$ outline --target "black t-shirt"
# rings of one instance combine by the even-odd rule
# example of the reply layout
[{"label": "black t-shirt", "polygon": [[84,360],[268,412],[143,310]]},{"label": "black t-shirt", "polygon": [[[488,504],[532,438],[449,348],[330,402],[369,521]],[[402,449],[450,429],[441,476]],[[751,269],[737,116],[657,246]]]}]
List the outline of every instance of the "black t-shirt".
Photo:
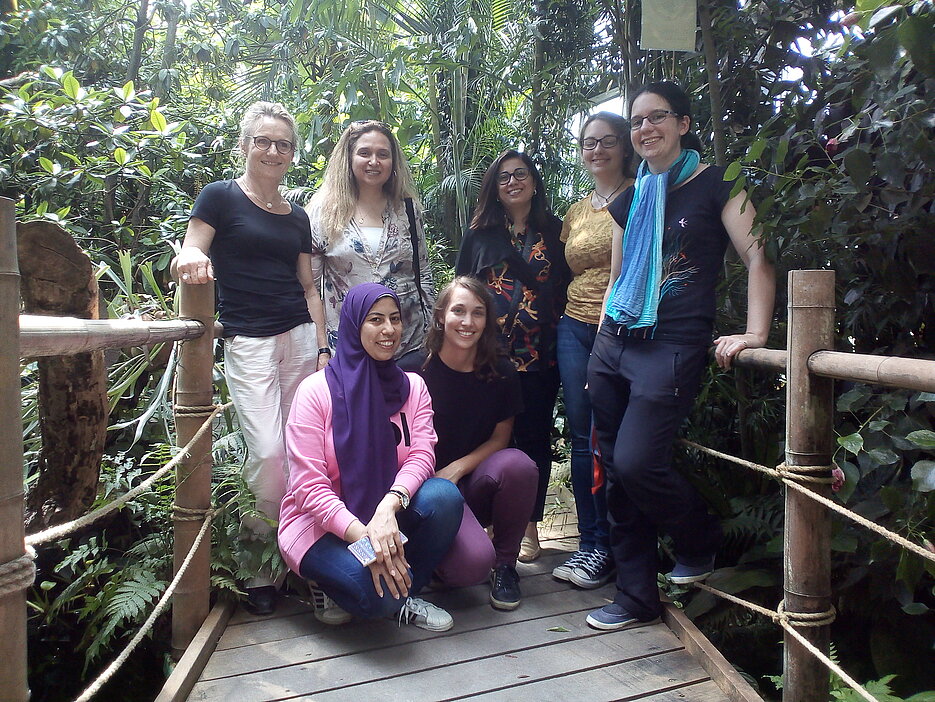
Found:
[{"label": "black t-shirt", "polygon": [[445,364],[435,355],[424,370],[422,366],[427,354],[423,349],[404,355],[397,364],[405,370],[417,373],[423,377],[430,393],[434,412],[434,426],[439,439],[435,447],[436,469],[440,469],[471,452],[490,438],[497,424],[521,412],[523,405],[518,373],[507,358],[500,359],[497,368],[500,375],[488,381],[481,380],[475,373],[454,371]]},{"label": "black t-shirt", "polygon": [[[710,343],[715,316],[716,300],[715,292],[729,238],[721,220],[721,213],[729,198],[734,181],[723,181],[724,168],[709,166],[693,179],[667,195],[665,211],[662,260],[663,276],[656,328],[646,335],[659,340],[680,343]],[[625,229],[633,191],[632,187],[607,208],[618,224]]]},{"label": "black t-shirt", "polygon": [[297,275],[297,260],[300,253],[311,253],[311,244],[309,220],[304,210],[291,203],[291,213],[282,215],[269,212],[255,205],[232,179],[212,183],[204,187],[195,202],[191,217],[200,219],[216,229],[209,253],[215,271],[219,316],[226,336],[242,335],[252,337],[275,336],[311,320],[302,286]]}]

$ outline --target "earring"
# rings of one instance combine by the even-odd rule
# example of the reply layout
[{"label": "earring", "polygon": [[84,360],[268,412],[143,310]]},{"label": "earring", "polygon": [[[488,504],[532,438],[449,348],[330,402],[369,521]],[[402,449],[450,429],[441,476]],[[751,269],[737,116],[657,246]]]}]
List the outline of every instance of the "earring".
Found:
[{"label": "earring", "polygon": [[437,320],[435,322],[435,326],[436,330],[442,331],[444,328],[442,324]]}]

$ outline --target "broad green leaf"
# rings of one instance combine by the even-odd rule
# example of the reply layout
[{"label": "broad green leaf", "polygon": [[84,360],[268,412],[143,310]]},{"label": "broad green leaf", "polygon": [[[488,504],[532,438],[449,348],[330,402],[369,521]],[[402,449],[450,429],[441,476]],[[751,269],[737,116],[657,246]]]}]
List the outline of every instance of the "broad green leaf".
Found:
[{"label": "broad green leaf", "polygon": [[114,159],[119,165],[123,166],[128,162],[129,158],[126,150],[121,147],[117,147],[113,153]]},{"label": "broad green leaf", "polygon": [[79,82],[74,77],[71,71],[70,71],[63,76],[62,81],[63,88],[65,93],[74,100],[78,99],[81,90]]},{"label": "broad green leaf", "polygon": [[837,438],[837,443],[846,450],[851,453],[857,455],[863,447],[863,437],[858,433],[853,433],[849,435]]},{"label": "broad green leaf", "polygon": [[135,90],[133,81],[131,80],[124,84],[121,90],[123,99],[127,102],[135,96]]},{"label": "broad green leaf", "polygon": [[164,116],[159,111],[154,109],[149,113],[150,122],[154,130],[160,132],[164,132],[167,126],[167,122]]},{"label": "broad green leaf", "polygon": [[920,492],[930,492],[935,490],[935,461],[927,460],[920,460],[911,468],[911,476],[914,488]]},{"label": "broad green leaf", "polygon": [[563,626],[555,626],[547,629],[547,631],[554,632],[564,633],[570,631],[569,629]]},{"label": "broad green leaf", "polygon": [[732,181],[736,179],[739,175],[742,169],[742,165],[740,161],[732,161],[726,169],[722,179],[725,181]]},{"label": "broad green leaf", "polygon": [[925,449],[935,449],[935,431],[927,430],[916,430],[907,435],[907,439],[919,447]]},{"label": "broad green leaf", "polygon": [[54,172],[54,165],[52,161],[44,156],[40,156],[38,160],[40,167],[47,172],[51,174]]},{"label": "broad green leaf", "polygon": [[861,189],[865,187],[871,175],[873,163],[869,153],[859,148],[852,148],[844,155],[844,168],[851,180]]},{"label": "broad green leaf", "polygon": [[920,602],[913,602],[902,607],[903,612],[911,616],[923,615],[930,611],[926,605]]},{"label": "broad green leaf", "polygon": [[766,145],[766,141],[762,138],[758,138],[748,149],[743,161],[746,163],[752,163],[758,160]]},{"label": "broad green leaf", "polygon": [[880,24],[896,13],[901,10],[901,6],[897,5],[890,5],[881,8],[875,12],[874,12],[869,21],[869,27],[873,28]]},{"label": "broad green leaf", "polygon": [[891,465],[895,463],[899,460],[899,456],[889,449],[885,448],[877,448],[867,451],[873,461],[881,465]]}]

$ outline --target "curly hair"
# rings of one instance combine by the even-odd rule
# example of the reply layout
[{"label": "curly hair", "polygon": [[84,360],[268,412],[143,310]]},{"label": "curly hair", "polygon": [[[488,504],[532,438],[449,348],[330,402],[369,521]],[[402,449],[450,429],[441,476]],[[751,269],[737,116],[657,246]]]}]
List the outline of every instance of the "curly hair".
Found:
[{"label": "curly hair", "polygon": [[478,341],[473,373],[483,380],[487,381],[500,376],[497,367],[498,361],[505,355],[498,339],[498,325],[492,297],[483,283],[472,276],[457,276],[438,295],[433,310],[433,323],[428,330],[423,346],[428,352],[422,369],[426,368],[433,357],[439,354],[444,344],[444,318],[450,305],[451,298],[456,288],[461,288],[469,292],[485,306],[485,326]]},{"label": "curly hair", "polygon": [[321,186],[312,198],[307,208],[310,213],[313,208],[319,209],[323,234],[329,242],[339,240],[352,217],[359,197],[359,188],[352,170],[352,156],[357,143],[362,136],[375,131],[384,135],[389,142],[392,158],[392,173],[382,188],[392,208],[397,208],[406,197],[417,201],[417,194],[408,162],[395,135],[387,124],[374,120],[353,121],[341,135],[328,161]]}]

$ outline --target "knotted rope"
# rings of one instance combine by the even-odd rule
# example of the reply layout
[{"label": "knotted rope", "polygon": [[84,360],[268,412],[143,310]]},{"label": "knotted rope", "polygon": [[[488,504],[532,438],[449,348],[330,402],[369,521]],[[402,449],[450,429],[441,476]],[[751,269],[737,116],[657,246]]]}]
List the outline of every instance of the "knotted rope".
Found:
[{"label": "knotted rope", "polygon": [[0,596],[10,594],[24,590],[31,586],[35,580],[36,568],[34,561],[37,552],[31,547],[27,546],[25,554],[6,563],[0,565]]}]

